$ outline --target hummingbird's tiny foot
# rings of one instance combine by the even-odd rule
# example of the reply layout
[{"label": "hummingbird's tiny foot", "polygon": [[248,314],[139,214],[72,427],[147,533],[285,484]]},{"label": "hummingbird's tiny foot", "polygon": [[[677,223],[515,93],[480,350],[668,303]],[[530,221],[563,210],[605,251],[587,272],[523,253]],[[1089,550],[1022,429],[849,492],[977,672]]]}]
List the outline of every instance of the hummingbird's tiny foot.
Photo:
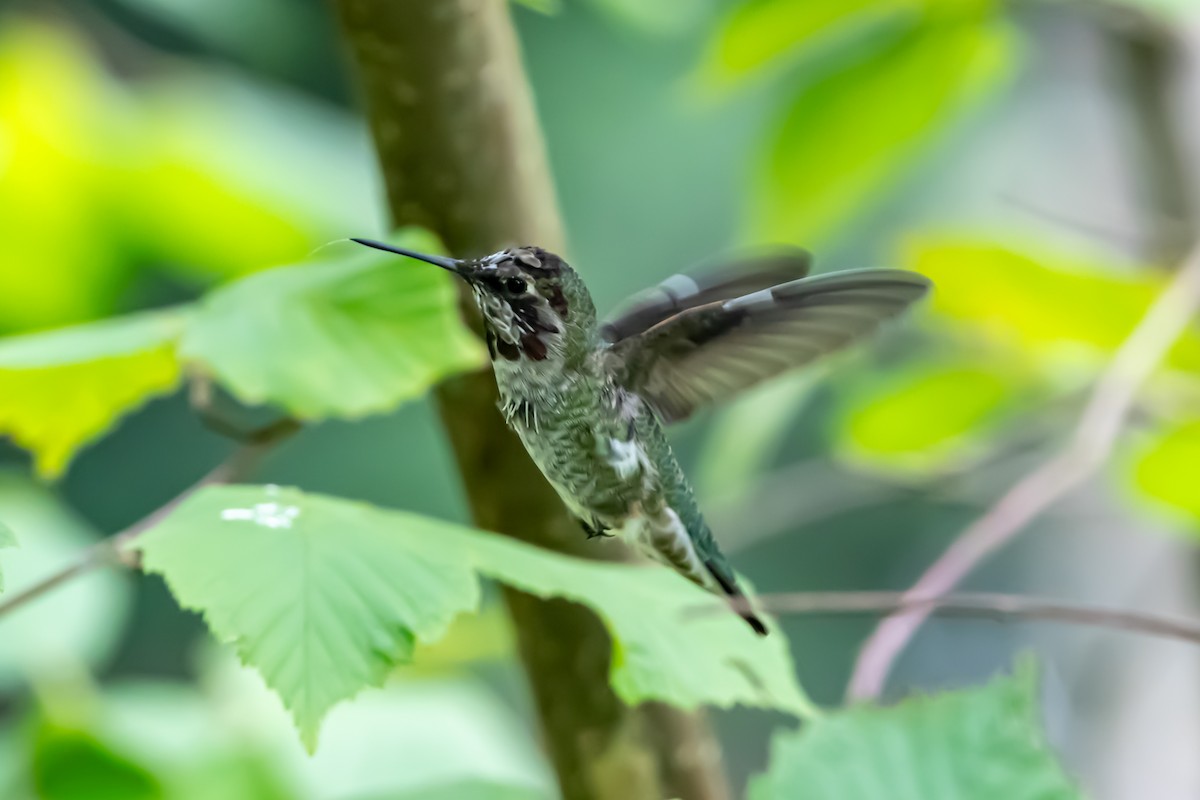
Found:
[{"label": "hummingbird's tiny foot", "polygon": [[579,519],[578,521],[588,540],[596,538],[609,536],[609,529],[602,526],[594,525],[586,521]]}]

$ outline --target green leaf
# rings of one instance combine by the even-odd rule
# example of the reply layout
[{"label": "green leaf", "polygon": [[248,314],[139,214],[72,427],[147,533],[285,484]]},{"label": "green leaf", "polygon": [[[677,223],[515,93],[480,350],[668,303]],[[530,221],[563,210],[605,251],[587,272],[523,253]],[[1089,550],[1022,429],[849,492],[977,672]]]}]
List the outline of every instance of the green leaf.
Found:
[{"label": "green leaf", "polygon": [[1018,396],[1028,388],[1028,377],[993,360],[941,359],[921,362],[887,374],[850,393],[842,407],[836,435],[839,455],[863,467],[902,472],[932,472],[960,465],[979,453],[988,434],[1012,411]]},{"label": "green leaf", "polygon": [[446,635],[433,644],[416,648],[414,658],[416,663],[406,670],[408,674],[433,675],[457,672],[472,665],[505,661],[511,658],[515,651],[515,637],[509,616],[502,604],[492,603],[476,614],[456,618]]},{"label": "green leaf", "polygon": [[[415,639],[437,640],[457,613],[477,607],[480,588],[464,552],[450,540],[444,548],[426,546],[442,533],[403,523],[388,525],[368,506],[304,496],[296,491],[254,487],[228,487],[199,493],[141,541],[147,571],[162,573],[180,605],[201,611],[217,639],[234,642],[243,661],[258,668],[290,709],[307,747],[314,750],[319,722],[331,706],[366,687],[380,685],[393,666],[410,659]],[[272,580],[262,581],[262,568],[271,564]]]},{"label": "green leaf", "polygon": [[[655,698],[681,706],[745,704],[807,714],[813,711],[795,681],[785,639],[780,633],[758,638],[717,599],[664,568],[586,562],[430,518],[278,487],[212,487],[197,494],[140,540],[146,569],[163,575],[181,606],[201,611],[217,639],[233,643],[244,662],[257,668],[290,710],[306,745],[313,749],[320,720],[332,705],[384,680],[391,669],[411,656],[414,643],[437,640],[457,614],[478,608],[480,574],[493,577],[536,595],[562,597],[588,605],[602,617],[615,641],[611,678],[617,693],[629,704]],[[264,565],[270,565],[271,581],[263,581]]]},{"label": "green leaf", "polygon": [[[283,267],[252,275],[206,296],[186,331],[180,348],[183,359],[198,363],[244,403],[278,405],[300,418],[357,417],[390,409],[402,401],[419,396],[444,376],[481,366],[486,358],[481,345],[460,321],[452,278],[440,270],[355,246],[353,255],[336,261]],[[418,250],[435,251],[438,247],[428,236],[411,229],[395,241]]]},{"label": "green leaf", "polygon": [[700,68],[700,77],[706,84],[722,88],[730,86],[769,67],[784,67],[812,47],[815,41],[886,21],[916,20],[922,7],[928,4],[927,0],[786,0],[751,0],[736,4],[718,28],[708,46]]},{"label": "green leaf", "polygon": [[749,800],[985,800],[1076,800],[1082,796],[1057,763],[1040,730],[1035,669],[1030,665],[1020,668],[1014,676],[997,679],[985,687],[909,699],[891,708],[857,707],[818,720],[801,731],[778,734],[773,741],[770,770],[751,781]]},{"label": "green leaf", "polygon": [[797,685],[785,636],[775,628],[767,638],[754,635],[742,620],[731,614],[723,600],[703,591],[671,570],[657,567],[607,564],[566,557],[491,534],[464,531],[476,568],[484,574],[540,597],[561,597],[586,605],[599,615],[614,638],[614,654],[610,678],[617,695],[630,704],[657,699],[685,709],[707,704],[725,708],[738,704],[786,711],[804,717],[818,713]]},{"label": "green leaf", "polygon": [[102,434],[119,418],[152,397],[173,391],[179,382],[181,370],[174,352],[174,342],[183,328],[185,316],[180,310],[139,314],[47,332],[0,339],[0,432],[34,453],[39,474],[49,477],[60,475],[73,455],[81,446]]},{"label": "green leaf", "polygon": [[[907,260],[912,267],[932,278],[936,285],[931,308],[951,321],[972,327],[993,342],[1045,358],[1049,364],[1076,362],[1082,354],[1097,361],[1117,348],[1125,340],[1165,285],[1165,276],[1159,271],[1112,263],[1100,257],[1040,246],[1016,247],[978,239],[959,237],[925,237],[912,242]],[[1200,372],[1200,331],[1194,327],[1185,332],[1167,356],[1166,363],[1177,368]]]},{"label": "green leaf", "polygon": [[1162,505],[1182,514],[1194,523],[1200,519],[1200,494],[1197,490],[1196,475],[1200,473],[1200,420],[1191,419],[1174,425],[1166,430],[1156,432],[1149,441],[1142,446],[1132,465],[1133,482],[1145,495]]},{"label": "green leaf", "polygon": [[759,171],[757,195],[752,217],[755,235],[766,240],[800,241],[810,245],[834,236],[910,164],[931,135],[968,102],[996,85],[1011,61],[1013,37],[1008,28],[985,15],[978,19],[930,21],[856,63],[834,63],[804,84],[785,115]]}]

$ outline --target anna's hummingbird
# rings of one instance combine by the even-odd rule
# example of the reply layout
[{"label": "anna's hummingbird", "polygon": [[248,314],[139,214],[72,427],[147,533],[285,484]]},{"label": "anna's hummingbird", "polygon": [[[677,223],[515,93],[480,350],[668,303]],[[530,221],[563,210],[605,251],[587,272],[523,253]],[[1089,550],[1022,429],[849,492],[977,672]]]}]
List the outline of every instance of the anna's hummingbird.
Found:
[{"label": "anna's hummingbird", "polygon": [[[919,274],[894,270],[860,270],[806,277],[810,262],[804,251],[790,251],[705,278],[677,275],[635,298],[625,311],[600,324],[587,285],[562,258],[539,247],[514,247],[471,261],[417,253],[376,241],[355,239],[357,243],[432,263],[466,280],[483,315],[486,338],[499,388],[501,410],[539,468],[590,537],[613,532],[706,589],[735,598],[742,597],[733,570],[714,539],[661,427],[757,383],[852,343],[926,294],[931,284]],[[761,620],[740,603],[738,611],[759,635],[768,631]]]}]

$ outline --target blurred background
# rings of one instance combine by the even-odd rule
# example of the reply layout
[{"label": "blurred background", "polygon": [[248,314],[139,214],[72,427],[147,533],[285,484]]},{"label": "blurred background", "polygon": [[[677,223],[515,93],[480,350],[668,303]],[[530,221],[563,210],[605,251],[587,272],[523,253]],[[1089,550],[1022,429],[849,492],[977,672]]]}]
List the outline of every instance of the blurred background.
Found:
[{"label": "blurred background", "polygon": [[[940,290],[918,319],[823,368],[785,377],[672,433],[719,540],[758,591],[904,588],[1012,483],[1066,443],[1095,379],[1198,237],[1192,188],[1199,182],[1197,16],[1188,0],[805,0],[566,0],[513,6],[577,266],[604,308],[678,270],[748,245],[785,241],[812,249],[820,271],[863,266],[903,267],[928,273]],[[381,191],[334,18],[320,0],[45,0],[0,3],[0,336],[182,302],[240,274],[301,260],[332,239],[384,233]],[[457,759],[470,758],[543,791],[550,781],[501,611],[466,619],[393,682],[333,711],[316,759],[306,759],[276,700],[173,601],[158,578],[100,571],[0,620],[0,796],[72,798],[382,798],[444,785]],[[1069,768],[1095,798],[1200,797],[1200,658],[1189,644],[1053,625],[932,619],[899,661],[887,694],[978,683],[1032,648],[1043,662],[1049,732]],[[966,588],[1035,593],[1195,617],[1200,566],[1200,329],[1186,332],[1144,391],[1108,465],[971,577]],[[199,424],[182,394],[152,401],[72,459],[41,462],[0,441],[0,515],[21,543],[0,556],[11,592],[174,497],[234,447]],[[423,401],[385,415],[310,427],[275,451],[258,478],[465,521],[465,506],[436,413]],[[820,704],[839,704],[858,647],[875,622],[863,617],[787,617],[801,681]],[[788,720],[762,711],[714,712],[734,786],[766,766],[768,734]]]}]

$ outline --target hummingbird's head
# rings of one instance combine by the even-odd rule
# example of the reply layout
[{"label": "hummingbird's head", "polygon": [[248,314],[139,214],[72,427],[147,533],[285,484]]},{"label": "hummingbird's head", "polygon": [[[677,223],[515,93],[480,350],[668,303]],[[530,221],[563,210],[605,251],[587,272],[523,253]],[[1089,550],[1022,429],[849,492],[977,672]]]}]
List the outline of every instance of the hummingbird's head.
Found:
[{"label": "hummingbird's head", "polygon": [[456,274],[468,283],[483,317],[489,350],[494,360],[520,361],[522,357],[541,362],[551,355],[563,355],[569,327],[587,325],[594,321],[595,311],[581,281],[571,268],[557,255],[538,247],[509,248],[478,259],[462,260],[419,253],[372,240],[352,239],[357,243],[431,263]]}]

